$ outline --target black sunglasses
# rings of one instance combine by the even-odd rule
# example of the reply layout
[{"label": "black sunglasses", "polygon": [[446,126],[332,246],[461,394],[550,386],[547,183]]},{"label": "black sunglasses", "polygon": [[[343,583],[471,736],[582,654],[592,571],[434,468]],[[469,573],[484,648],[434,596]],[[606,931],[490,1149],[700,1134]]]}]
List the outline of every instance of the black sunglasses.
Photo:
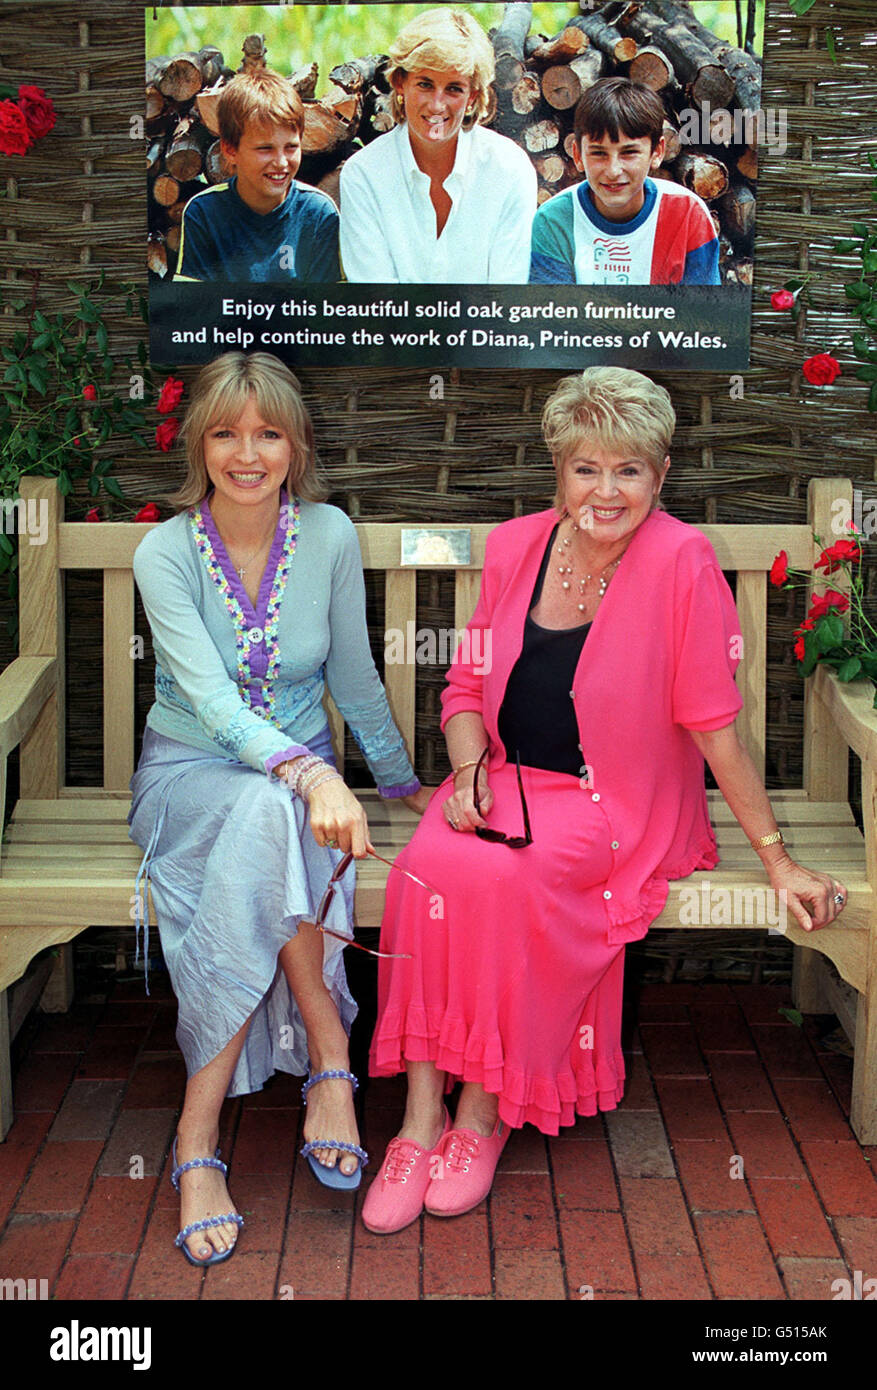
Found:
[{"label": "black sunglasses", "polygon": [[[524,836],[508,836],[503,832],[487,826],[475,826],[475,834],[480,838],[491,842],[504,844],[513,849],[524,848],[533,843],[528,811],[523,789],[519,753],[516,753],[516,771],[525,833]],[[481,811],[478,784],[478,776],[489,750],[489,744],[484,750],[475,768],[473,794],[475,811],[480,817]]]},{"label": "black sunglasses", "polygon": [[[329,882],[320,902],[315,922],[316,929],[341,941],[348,945],[377,957],[395,959],[399,958],[412,959],[408,953],[395,954],[377,951],[355,942],[347,936],[328,928],[324,924],[325,918],[335,895],[336,885],[346,872],[354,858],[353,852],[346,852],[338,863],[330,878]],[[366,852],[392,869],[397,869],[415,882],[429,891],[434,891],[425,883],[407,870],[384,858],[371,849]]]}]

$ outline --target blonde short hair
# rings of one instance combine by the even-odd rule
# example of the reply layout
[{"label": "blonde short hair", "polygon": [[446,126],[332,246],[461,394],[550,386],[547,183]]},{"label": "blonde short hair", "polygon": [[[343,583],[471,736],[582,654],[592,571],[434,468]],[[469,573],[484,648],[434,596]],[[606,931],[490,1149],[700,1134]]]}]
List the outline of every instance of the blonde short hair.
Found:
[{"label": "blonde short hair", "polygon": [[317,475],[313,426],[302,399],[298,379],[279,359],[268,353],[258,352],[250,354],[236,351],[223,354],[202,368],[196,380],[180,434],[186,446],[187,474],[182,486],[169,500],[181,510],[203,500],[210,487],[205,461],[203,442],[207,431],[218,424],[232,424],[240,417],[251,395],[263,419],[289,435],[293,447],[286,485],[289,494],[308,501],[322,501],[328,492]]},{"label": "blonde short hair", "polygon": [[301,98],[289,79],[269,68],[252,73],[237,74],[224,88],[217,104],[217,118],[221,140],[236,149],[248,125],[288,126],[300,134],[304,124],[304,108]]},{"label": "blonde short hair", "polygon": [[[491,115],[495,108],[495,99],[491,87],[495,73],[495,60],[492,46],[480,24],[470,15],[462,11],[443,7],[421,13],[402,29],[388,49],[390,61],[385,76],[395,88],[397,76],[401,81],[408,72],[425,69],[440,71],[456,70],[469,78],[472,89],[472,113],[464,118],[463,128],[468,129]],[[393,117],[399,125],[406,119],[395,98],[392,104]]]},{"label": "blonde short hair", "polygon": [[665,389],[641,373],[620,367],[594,365],[580,374],[563,378],[544,406],[542,417],[543,436],[553,458],[558,477],[555,506],[561,508],[560,467],[584,439],[606,448],[642,458],[659,478],[669,451],[676,418],[669,394]]}]

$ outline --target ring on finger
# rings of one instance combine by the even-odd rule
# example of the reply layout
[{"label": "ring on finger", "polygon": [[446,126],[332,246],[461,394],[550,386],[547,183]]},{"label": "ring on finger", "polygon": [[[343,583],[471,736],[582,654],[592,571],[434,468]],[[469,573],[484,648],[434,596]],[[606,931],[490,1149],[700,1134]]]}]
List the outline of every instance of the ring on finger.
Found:
[{"label": "ring on finger", "polygon": [[841,891],[834,894],[833,900],[836,905],[841,908],[845,905],[845,896]]}]

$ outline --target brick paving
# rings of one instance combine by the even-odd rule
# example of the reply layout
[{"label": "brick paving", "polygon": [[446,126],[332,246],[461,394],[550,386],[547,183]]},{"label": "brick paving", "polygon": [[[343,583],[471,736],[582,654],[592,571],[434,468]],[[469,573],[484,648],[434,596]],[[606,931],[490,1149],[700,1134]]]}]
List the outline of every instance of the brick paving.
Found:
[{"label": "brick paving", "polygon": [[[372,1236],[357,1218],[357,1198],[321,1188],[297,1153],[301,1123],[300,1082],[279,1074],[257,1095],[225,1103],[220,1137],[234,1199],[247,1220],[234,1260],[206,1272],[190,1267],[172,1245],[179,1210],[169,1179],[169,1151],[186,1075],[174,1042],[175,1006],[160,975],[148,1000],[138,982],[116,982],[106,1000],[77,1003],[67,1016],[32,1016],[14,1077],[16,1123],[0,1150],[0,1277],[49,1279],[50,1296],[58,1299],[565,1300],[831,1300],[833,1280],[877,1277],[877,1147],[861,1149],[848,1125],[852,1061],[820,1047],[831,1020],[811,1017],[800,1029],[778,1011],[791,1002],[784,986],[646,985],[632,991],[624,1036],[629,1081],[619,1110],[584,1120],[550,1140],[529,1127],[512,1135],[488,1200],[467,1216],[451,1221],[427,1217],[393,1237]],[[396,1078],[364,1084],[363,1138],[377,1165],[402,1116],[403,1084]],[[359,1032],[354,1067],[364,1077],[364,1031]]]}]

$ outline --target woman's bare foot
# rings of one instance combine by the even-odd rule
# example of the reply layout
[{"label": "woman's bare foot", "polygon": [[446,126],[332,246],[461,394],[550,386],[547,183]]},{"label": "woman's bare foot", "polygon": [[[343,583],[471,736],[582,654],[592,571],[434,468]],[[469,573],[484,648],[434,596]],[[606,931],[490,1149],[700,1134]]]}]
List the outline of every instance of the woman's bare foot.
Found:
[{"label": "woman's bare foot", "polygon": [[[359,1145],[360,1141],[353,1101],[353,1084],[343,1079],[328,1079],[317,1083],[308,1090],[304,1129],[305,1143],[321,1139],[332,1139]],[[314,1156],[321,1165],[331,1168],[337,1164],[344,1175],[352,1175],[360,1163],[356,1155],[334,1148],[320,1148],[312,1151]],[[312,1074],[325,1070],[349,1070],[347,1059],[313,1068]]]},{"label": "woman's bare foot", "polygon": [[[179,1178],[181,1205],[180,1229],[201,1220],[235,1211],[222,1170],[209,1167],[198,1167],[181,1174]],[[238,1224],[229,1222],[222,1225],[195,1232],[188,1237],[185,1243],[193,1257],[200,1262],[210,1259],[215,1251],[221,1253],[235,1244],[238,1234]],[[212,1157],[215,1153],[218,1135],[188,1135],[181,1130],[178,1134],[176,1149],[177,1164],[182,1164],[196,1158]]]}]

